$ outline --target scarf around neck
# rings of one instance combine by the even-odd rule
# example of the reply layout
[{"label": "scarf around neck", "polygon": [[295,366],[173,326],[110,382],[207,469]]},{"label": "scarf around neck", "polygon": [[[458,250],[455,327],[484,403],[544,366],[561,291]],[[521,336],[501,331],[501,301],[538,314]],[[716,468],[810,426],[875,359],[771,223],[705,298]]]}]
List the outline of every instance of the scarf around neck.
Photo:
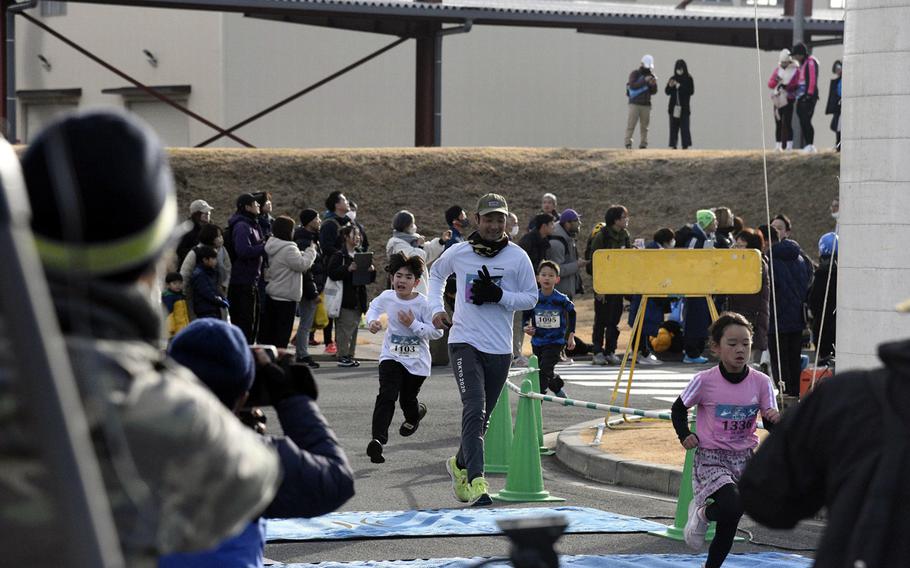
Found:
[{"label": "scarf around neck", "polygon": [[469,236],[467,240],[476,254],[488,258],[494,257],[506,247],[510,241],[505,233],[498,241],[488,241],[480,237],[479,233],[475,231]]}]

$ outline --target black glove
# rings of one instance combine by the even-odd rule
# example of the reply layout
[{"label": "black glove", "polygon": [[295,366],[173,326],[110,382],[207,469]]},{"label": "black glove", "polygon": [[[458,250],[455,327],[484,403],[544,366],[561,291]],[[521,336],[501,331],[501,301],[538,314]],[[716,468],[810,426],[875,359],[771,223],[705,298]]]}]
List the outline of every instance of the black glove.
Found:
[{"label": "black glove", "polygon": [[478,278],[473,281],[472,286],[472,302],[476,305],[481,305],[485,303],[498,303],[501,299],[504,291],[493,281],[486,265],[483,265],[481,270],[478,270]]},{"label": "black glove", "polygon": [[305,395],[315,400],[318,395],[317,387],[309,366],[294,364],[291,358],[284,357],[279,364],[272,363],[257,367],[255,380],[248,401],[249,406],[273,406],[290,396]]}]

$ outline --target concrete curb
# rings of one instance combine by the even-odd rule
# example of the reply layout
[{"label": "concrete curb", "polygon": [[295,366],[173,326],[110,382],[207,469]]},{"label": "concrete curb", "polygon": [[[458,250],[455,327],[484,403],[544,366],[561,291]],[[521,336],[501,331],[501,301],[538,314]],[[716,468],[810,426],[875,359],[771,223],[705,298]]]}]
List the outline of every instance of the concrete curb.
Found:
[{"label": "concrete curb", "polygon": [[581,439],[580,433],[602,423],[602,419],[585,422],[568,428],[558,434],[556,446],[556,458],[568,468],[584,477],[601,483],[633,487],[673,496],[678,496],[682,471],[673,467],[627,459],[618,455],[606,453],[597,448],[592,447]]}]

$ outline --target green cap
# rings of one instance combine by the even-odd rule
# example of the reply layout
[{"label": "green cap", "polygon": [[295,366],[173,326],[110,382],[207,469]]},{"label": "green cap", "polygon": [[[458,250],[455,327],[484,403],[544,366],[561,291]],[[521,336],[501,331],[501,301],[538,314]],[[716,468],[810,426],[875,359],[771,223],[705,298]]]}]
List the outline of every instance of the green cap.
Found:
[{"label": "green cap", "polygon": [[477,205],[477,215],[483,215],[498,212],[508,215],[508,206],[505,198],[498,194],[492,193],[488,193],[480,198]]}]

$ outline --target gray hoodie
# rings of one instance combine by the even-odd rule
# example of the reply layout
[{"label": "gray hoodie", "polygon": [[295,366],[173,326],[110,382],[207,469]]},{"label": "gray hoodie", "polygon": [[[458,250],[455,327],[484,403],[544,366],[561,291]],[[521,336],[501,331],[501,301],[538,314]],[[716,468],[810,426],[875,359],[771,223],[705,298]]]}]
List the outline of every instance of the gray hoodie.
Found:
[{"label": "gray hoodie", "polygon": [[311,268],[316,257],[316,250],[314,246],[307,247],[304,251],[300,251],[295,241],[285,241],[274,236],[266,242],[265,249],[269,259],[266,290],[267,295],[275,300],[299,302],[302,296],[302,288],[303,274]]}]

